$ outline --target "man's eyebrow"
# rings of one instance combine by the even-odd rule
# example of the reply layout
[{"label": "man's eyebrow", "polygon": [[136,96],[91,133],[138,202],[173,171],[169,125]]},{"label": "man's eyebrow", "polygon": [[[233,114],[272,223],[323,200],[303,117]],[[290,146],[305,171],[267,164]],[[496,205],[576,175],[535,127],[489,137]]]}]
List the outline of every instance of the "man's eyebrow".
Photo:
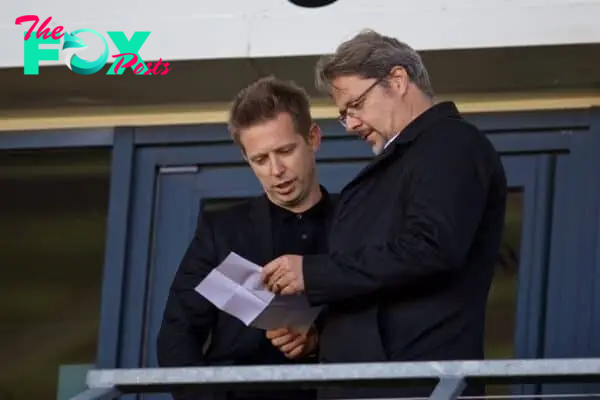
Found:
[{"label": "man's eyebrow", "polygon": [[258,153],[256,154],[255,154],[249,157],[249,158],[253,160],[260,157],[264,157],[265,155],[265,153]]},{"label": "man's eyebrow", "polygon": [[343,108],[338,110],[341,116],[342,115],[346,113],[347,113],[347,109],[352,106],[352,104],[356,101],[351,98],[350,98],[343,104]]},{"label": "man's eyebrow", "polygon": [[[296,143],[292,142],[288,142],[290,143],[283,144],[271,150],[276,152],[284,149],[291,146],[296,146]],[[253,159],[266,156],[268,154],[264,152],[259,152],[261,153],[258,153],[248,157],[249,159]]]}]

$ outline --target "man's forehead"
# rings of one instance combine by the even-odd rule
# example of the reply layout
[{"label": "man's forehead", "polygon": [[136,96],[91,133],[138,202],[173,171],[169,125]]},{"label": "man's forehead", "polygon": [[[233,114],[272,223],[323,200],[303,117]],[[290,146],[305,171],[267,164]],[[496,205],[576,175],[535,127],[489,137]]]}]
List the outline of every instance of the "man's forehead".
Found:
[{"label": "man's forehead", "polygon": [[368,82],[360,77],[354,76],[344,76],[336,79],[332,82],[331,89],[331,94],[337,105],[344,106],[348,104],[345,104],[353,100],[363,89],[362,89]]},{"label": "man's forehead", "polygon": [[347,85],[342,85],[338,83],[336,84],[332,84],[331,89],[331,96],[336,105],[341,108],[346,108],[347,104],[352,98],[352,93],[350,89]]},{"label": "man's forehead", "polygon": [[252,148],[247,150],[247,156],[251,158],[260,156],[264,156],[274,152],[280,151],[284,149],[297,143],[298,142],[295,137],[293,138],[288,138],[285,140],[266,140],[258,142],[253,144]]}]

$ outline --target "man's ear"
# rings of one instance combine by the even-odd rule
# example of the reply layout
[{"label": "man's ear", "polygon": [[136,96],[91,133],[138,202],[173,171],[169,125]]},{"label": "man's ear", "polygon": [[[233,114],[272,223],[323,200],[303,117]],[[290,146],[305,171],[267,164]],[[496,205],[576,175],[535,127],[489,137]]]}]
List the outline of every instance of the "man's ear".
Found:
[{"label": "man's ear", "polygon": [[320,126],[315,123],[312,123],[308,136],[308,142],[311,147],[315,153],[319,148],[321,143],[322,138]]},{"label": "man's ear", "polygon": [[390,81],[391,85],[396,86],[395,88],[402,96],[405,95],[408,90],[409,82],[410,84],[410,79],[408,75],[408,71],[403,67],[397,66],[392,69],[390,73]]}]

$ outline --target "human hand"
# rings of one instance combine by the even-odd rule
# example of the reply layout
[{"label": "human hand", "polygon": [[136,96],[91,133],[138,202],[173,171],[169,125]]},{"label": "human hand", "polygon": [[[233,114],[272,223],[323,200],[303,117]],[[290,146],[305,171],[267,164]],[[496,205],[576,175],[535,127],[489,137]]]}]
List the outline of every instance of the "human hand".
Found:
[{"label": "human hand", "polygon": [[306,334],[301,334],[293,331],[287,328],[281,328],[279,329],[269,330],[266,332],[266,336],[274,346],[278,348],[287,358],[291,359],[302,358],[308,356],[316,350],[318,342],[318,338],[316,330],[311,328]]},{"label": "human hand", "polygon": [[303,257],[298,255],[283,255],[273,260],[264,266],[261,275],[262,280],[269,290],[276,294],[288,295],[301,293],[305,291],[302,266]]}]

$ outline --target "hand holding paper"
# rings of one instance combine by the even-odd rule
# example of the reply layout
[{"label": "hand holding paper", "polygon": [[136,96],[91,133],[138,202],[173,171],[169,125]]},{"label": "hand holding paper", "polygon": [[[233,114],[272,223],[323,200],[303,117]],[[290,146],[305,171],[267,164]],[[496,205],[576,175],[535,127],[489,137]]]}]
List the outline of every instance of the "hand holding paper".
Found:
[{"label": "hand holding paper", "polygon": [[304,282],[302,266],[302,256],[296,255],[283,255],[273,260],[263,267],[262,274],[262,280],[270,290],[274,293],[285,295],[299,294],[304,292]]},{"label": "hand holding paper", "polygon": [[289,296],[272,294],[261,282],[261,267],[231,252],[221,264],[211,271],[195,290],[218,308],[242,321],[245,325],[267,330],[276,329],[286,327],[301,333],[307,333],[323,307],[311,307],[304,295]]}]

